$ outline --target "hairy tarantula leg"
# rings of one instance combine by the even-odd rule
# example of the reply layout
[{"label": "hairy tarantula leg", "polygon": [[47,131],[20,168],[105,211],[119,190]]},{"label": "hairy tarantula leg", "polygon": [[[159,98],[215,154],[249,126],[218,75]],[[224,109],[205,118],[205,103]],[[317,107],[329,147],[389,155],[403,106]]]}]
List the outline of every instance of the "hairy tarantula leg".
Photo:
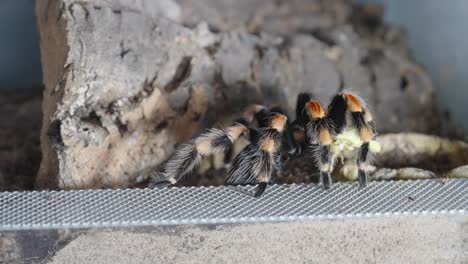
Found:
[{"label": "hairy tarantula leg", "polygon": [[[259,114],[260,113],[267,112],[266,107],[262,105],[256,104],[252,104],[247,107],[243,113],[242,117],[239,118],[234,121],[238,123],[242,124],[247,127],[251,127],[250,126],[254,120]],[[224,162],[224,166],[226,167],[230,167],[230,164],[234,155],[234,146],[232,145],[225,151]],[[249,128],[249,135],[250,135],[249,139],[250,143],[251,141],[257,139],[257,134],[259,133],[253,130],[255,129]]]},{"label": "hairy tarantula leg", "polygon": [[228,174],[227,184],[241,185],[254,183],[259,184],[259,188],[256,193],[257,197],[262,194],[266,185],[269,181],[272,173],[276,165],[275,155],[280,151],[282,143],[282,135],[286,125],[287,117],[278,113],[271,113],[271,116],[268,120],[268,126],[259,129],[259,138],[256,144],[251,143],[243,149],[235,159],[234,163]]},{"label": "hairy tarantula leg", "polygon": [[147,186],[150,188],[162,188],[167,187],[173,184],[169,181],[164,180],[162,181],[156,182],[152,182]]},{"label": "hairy tarantula leg", "polygon": [[321,181],[325,188],[328,189],[331,187],[332,183],[331,173],[334,167],[334,158],[331,149],[331,145],[335,136],[333,123],[326,115],[324,110],[319,102],[315,100],[312,100],[306,103],[307,112],[309,116],[310,121],[307,123],[306,128],[308,134],[307,136],[312,149],[314,159],[320,171]]},{"label": "hairy tarantula leg", "polygon": [[[292,134],[291,127],[289,121],[287,121],[284,133],[283,134],[283,138],[282,142],[281,149],[275,163],[276,164],[275,168],[280,171],[283,171],[285,167],[284,165],[289,158],[295,155],[298,151]],[[269,110],[264,109],[256,113],[255,118],[257,121],[260,128],[268,126],[271,115],[275,113],[278,113],[286,116],[285,111],[279,107],[274,107]]]},{"label": "hairy tarantula leg", "polygon": [[149,178],[150,178],[148,186],[150,188],[159,188],[166,187],[172,185],[172,183],[164,178],[164,176],[160,171],[156,170],[155,170],[150,173]]},{"label": "hairy tarantula leg", "polygon": [[234,155],[234,149],[232,146],[230,147],[225,151],[224,160],[224,168],[229,168],[231,165],[231,161]]},{"label": "hairy tarantula leg", "polygon": [[252,173],[252,160],[257,150],[256,146],[253,144],[249,144],[235,157],[231,166],[228,172],[228,177],[226,181],[226,185],[243,185],[253,183],[255,182],[255,178]]},{"label": "hairy tarantula leg", "polygon": [[344,130],[347,125],[346,115],[348,108],[348,106],[346,98],[341,94],[342,93],[335,95],[332,100],[327,109],[327,117],[333,121],[334,125],[334,130],[336,134],[340,134]]},{"label": "hairy tarantula leg", "polygon": [[264,192],[269,181],[272,173],[275,166],[274,158],[268,150],[261,146],[253,161],[252,171],[255,176],[256,174],[256,183],[259,183],[254,196],[258,197]]},{"label": "hairy tarantula leg", "polygon": [[[287,160],[291,157],[296,155],[298,151],[298,147],[294,139],[291,127],[291,123],[289,121],[289,117],[286,122],[286,128],[283,134],[283,141],[281,155],[281,162],[283,162]],[[285,111],[279,107],[274,107],[270,109],[271,112],[283,114],[283,115],[287,116]]]},{"label": "hairy tarantula leg", "polygon": [[328,172],[321,171],[321,181],[323,185],[326,190],[330,189],[333,183],[332,180],[331,174]]},{"label": "hairy tarantula leg", "polygon": [[174,185],[177,182],[183,177],[193,172],[193,171],[199,164],[202,158],[212,154],[226,151],[232,144],[236,140],[245,132],[248,130],[245,126],[239,123],[235,123],[235,124],[225,129],[211,129],[201,135],[189,143],[184,144],[176,150],[173,156],[168,160],[164,166],[164,170],[159,180],[160,181],[167,181]]},{"label": "hairy tarantula leg", "polygon": [[300,120],[303,124],[304,125],[306,124],[308,120],[308,116],[306,110],[306,103],[310,101],[313,97],[311,93],[300,93],[299,95],[298,93],[296,104],[296,120]]},{"label": "hairy tarantula leg", "polygon": [[278,167],[277,160],[277,156],[281,151],[282,145],[284,141],[284,133],[287,128],[287,116],[277,112],[271,112],[267,128],[261,131],[262,135],[258,143],[258,152],[253,160],[252,172],[256,176],[256,180],[259,185],[254,196],[259,197],[265,190],[267,185],[270,180],[273,169]]},{"label": "hairy tarantula leg", "polygon": [[325,146],[321,146],[320,155],[320,166],[319,166],[321,173],[321,181],[325,189],[329,189],[332,185],[333,184],[332,180],[331,173],[333,170],[334,164],[333,159],[330,148],[330,144]]},{"label": "hairy tarantula leg", "polygon": [[309,93],[301,93],[297,96],[296,107],[296,119],[291,123],[290,128],[291,133],[294,141],[297,147],[296,155],[300,155],[305,147],[308,141],[306,138],[306,125],[309,119],[307,114],[306,107],[306,103],[312,99],[312,95]]},{"label": "hairy tarantula leg", "polygon": [[320,181],[325,189],[330,189],[333,183],[331,173],[334,167],[334,160],[333,155],[330,148],[330,145],[317,145],[315,146],[310,146],[312,149],[313,156],[315,160],[317,166],[320,172]]},{"label": "hairy tarantula leg", "polygon": [[364,142],[360,148],[360,150],[357,163],[358,165],[358,178],[359,184],[361,187],[365,187],[367,185],[368,179],[367,173],[363,167],[363,165],[367,162],[369,150],[369,144],[367,141],[365,144]]},{"label": "hairy tarantula leg", "polygon": [[[289,159],[291,157],[296,154],[296,147],[294,143],[292,138],[292,134],[290,132],[290,125],[287,121],[284,132],[282,136],[282,142],[281,147],[277,154],[274,154],[274,166],[276,170],[281,172],[285,170],[285,164]],[[282,114],[282,111],[277,108],[272,108],[272,113],[278,113]]]},{"label": "hairy tarantula leg", "polygon": [[[226,151],[224,160],[225,168],[230,168],[232,164],[231,164],[234,160],[233,161],[234,151],[234,145],[231,145]],[[257,144],[260,138],[260,134],[258,130],[254,128],[248,128],[248,132],[249,136],[248,135],[248,140],[250,143],[251,144]]]},{"label": "hairy tarantula leg", "polygon": [[264,192],[265,191],[268,184],[267,182],[260,182],[258,185],[254,194],[254,198],[255,196],[256,198],[261,196]]},{"label": "hairy tarantula leg", "polygon": [[367,174],[364,168],[365,162],[366,164],[368,160],[369,150],[369,143],[375,136],[375,129],[371,114],[365,107],[360,99],[356,96],[350,93],[343,93],[343,98],[345,98],[347,103],[347,107],[351,114],[351,118],[355,127],[356,127],[359,136],[363,142],[360,148],[359,154],[357,162],[358,168],[358,180],[361,187],[365,187],[367,184]]},{"label": "hairy tarantula leg", "polygon": [[161,178],[155,183],[162,182],[169,182],[170,184],[174,184],[178,182],[182,178],[193,171],[200,162],[202,155],[198,152],[197,147],[193,142],[184,144],[177,148],[175,152],[171,158],[164,164],[164,171]]}]

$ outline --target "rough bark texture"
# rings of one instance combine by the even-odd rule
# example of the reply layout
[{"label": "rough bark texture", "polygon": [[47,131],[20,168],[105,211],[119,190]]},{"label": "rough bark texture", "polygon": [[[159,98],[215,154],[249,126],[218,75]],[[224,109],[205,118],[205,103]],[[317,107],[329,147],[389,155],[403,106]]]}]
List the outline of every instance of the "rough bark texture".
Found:
[{"label": "rough bark texture", "polygon": [[143,0],[135,1],[125,0],[111,1],[46,0],[37,2],[36,12],[40,31],[45,84],[43,109],[44,117],[41,139],[43,158],[37,181],[38,188],[89,188],[130,186],[143,179],[138,175],[162,162],[173,152],[174,144],[189,139],[203,128],[232,115],[251,102],[282,105],[292,113],[297,93],[310,90],[317,98],[326,102],[341,88],[351,89],[368,99],[380,131],[431,131],[436,124],[432,87],[429,77],[409,59],[405,34],[400,29],[381,23],[381,9],[355,7],[347,0],[319,1],[302,0],[288,1],[240,0],[167,0],[161,1]]}]

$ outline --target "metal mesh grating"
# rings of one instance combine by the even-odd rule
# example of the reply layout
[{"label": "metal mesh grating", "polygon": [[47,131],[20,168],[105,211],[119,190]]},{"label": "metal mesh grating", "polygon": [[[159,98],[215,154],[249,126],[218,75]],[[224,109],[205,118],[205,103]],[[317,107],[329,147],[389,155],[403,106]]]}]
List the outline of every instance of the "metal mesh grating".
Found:
[{"label": "metal mesh grating", "polygon": [[454,179],[444,182],[437,180],[380,182],[371,182],[367,188],[359,189],[356,184],[339,183],[334,185],[331,190],[326,191],[316,185],[271,185],[262,197],[256,199],[245,193],[253,191],[254,186],[240,187],[194,187],[150,189],[100,190],[55,191],[47,192],[10,192],[0,193],[0,230],[107,227],[123,226],[164,225],[253,222],[262,221],[277,221],[324,218],[362,217],[388,215],[413,214],[461,214],[468,213],[468,179]]}]

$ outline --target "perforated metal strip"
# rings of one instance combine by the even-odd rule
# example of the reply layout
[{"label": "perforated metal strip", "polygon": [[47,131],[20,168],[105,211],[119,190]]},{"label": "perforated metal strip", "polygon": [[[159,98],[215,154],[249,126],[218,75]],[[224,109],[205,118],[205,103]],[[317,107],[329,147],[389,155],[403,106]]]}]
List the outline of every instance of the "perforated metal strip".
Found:
[{"label": "perforated metal strip", "polygon": [[360,190],[356,184],[340,183],[333,186],[331,190],[323,190],[321,186],[313,185],[271,185],[262,197],[254,198],[250,195],[255,187],[196,187],[149,189],[57,191],[45,192],[8,192],[0,193],[0,230],[106,227],[160,225],[255,222],[262,221],[278,221],[323,218],[368,217],[374,216],[410,214],[468,214],[468,179],[453,179],[445,182],[439,180],[380,182],[371,182],[367,188]]}]

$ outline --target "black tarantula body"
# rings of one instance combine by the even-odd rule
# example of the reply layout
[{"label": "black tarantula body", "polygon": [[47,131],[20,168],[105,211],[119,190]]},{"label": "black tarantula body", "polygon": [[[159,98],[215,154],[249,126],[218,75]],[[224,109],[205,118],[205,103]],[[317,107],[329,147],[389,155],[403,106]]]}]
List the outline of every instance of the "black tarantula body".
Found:
[{"label": "black tarantula body", "polygon": [[369,147],[370,141],[374,139],[376,135],[375,126],[371,114],[365,106],[364,101],[357,96],[351,93],[346,92],[344,93],[340,93],[335,96],[329,106],[327,112],[328,117],[333,121],[335,127],[334,128],[336,134],[342,133],[347,128],[354,128],[363,143],[360,148],[357,161],[358,169],[358,180],[361,187],[365,187],[368,181],[365,166],[369,159]]},{"label": "black tarantula body", "polygon": [[254,196],[257,197],[261,195],[265,190],[274,170],[278,168],[278,160],[277,156],[280,154],[283,141],[283,133],[286,128],[287,118],[285,115],[275,112],[271,112],[266,126],[258,129],[258,141],[253,141],[242,150],[236,157],[231,168],[228,173],[227,184],[232,185],[258,184]]},{"label": "black tarantula body", "polygon": [[323,184],[326,189],[330,188],[332,184],[331,174],[334,167],[335,159],[331,149],[335,136],[336,136],[335,129],[333,122],[327,115],[320,103],[315,100],[311,100],[305,104],[305,107],[309,120],[306,124],[305,129],[308,142],[308,146],[311,150],[316,164],[320,171],[320,178]]}]

